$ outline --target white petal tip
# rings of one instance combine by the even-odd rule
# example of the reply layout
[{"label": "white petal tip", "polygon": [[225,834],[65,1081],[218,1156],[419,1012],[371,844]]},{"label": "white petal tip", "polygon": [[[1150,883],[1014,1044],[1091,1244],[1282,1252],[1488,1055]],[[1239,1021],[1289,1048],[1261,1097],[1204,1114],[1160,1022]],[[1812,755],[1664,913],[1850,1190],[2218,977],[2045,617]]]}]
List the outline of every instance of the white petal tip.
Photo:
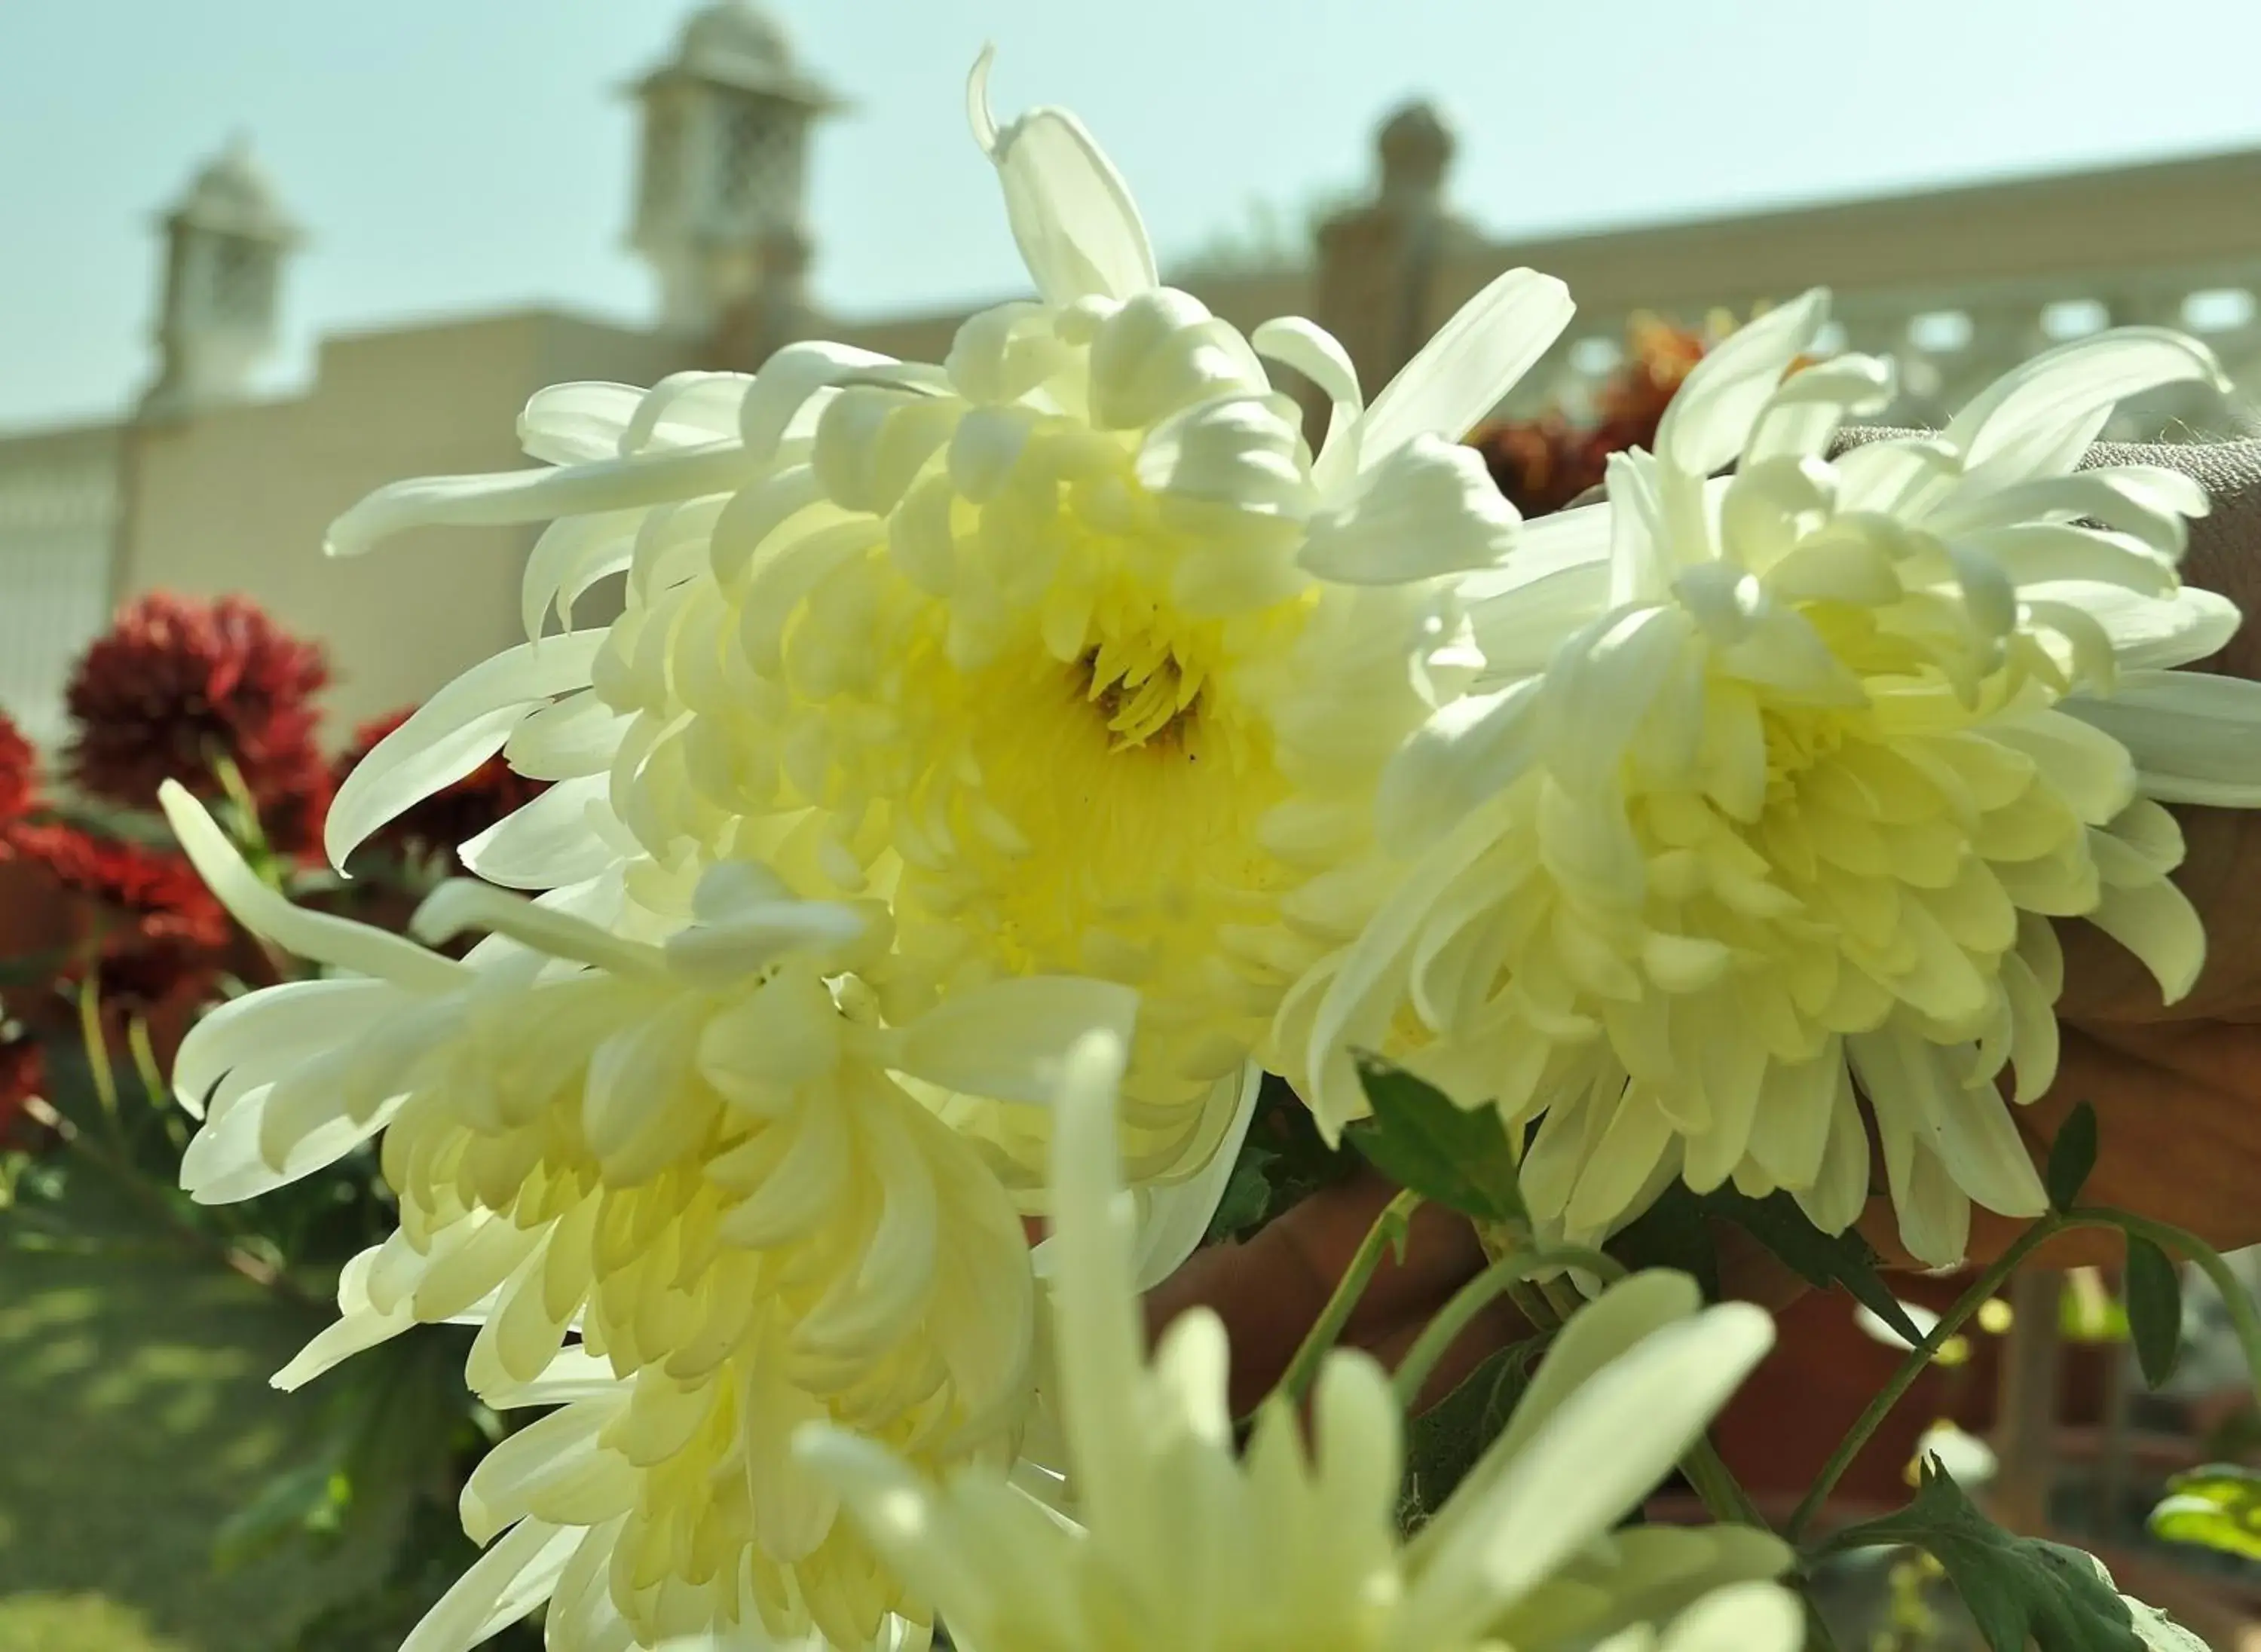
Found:
[{"label": "white petal tip", "polygon": [[985,42],[969,74],[967,86],[967,117],[975,141],[986,157],[995,160],[999,133],[988,96],[988,82],[996,53],[994,42]]}]

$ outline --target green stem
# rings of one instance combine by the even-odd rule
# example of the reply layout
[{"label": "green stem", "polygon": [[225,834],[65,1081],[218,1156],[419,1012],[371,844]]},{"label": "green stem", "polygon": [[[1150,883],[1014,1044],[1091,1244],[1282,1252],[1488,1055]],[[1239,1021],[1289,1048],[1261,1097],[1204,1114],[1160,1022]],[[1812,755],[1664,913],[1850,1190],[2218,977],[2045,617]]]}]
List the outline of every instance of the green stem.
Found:
[{"label": "green stem", "polygon": [[1324,1357],[1336,1343],[1389,1245],[1402,1241],[1412,1215],[1423,1202],[1420,1195],[1406,1189],[1396,1194],[1375,1217],[1319,1316],[1301,1343],[1274,1392],[1299,1404],[1316,1379]]},{"label": "green stem", "polygon": [[2171,1253],[2178,1254],[2200,1267],[2218,1291],[2249,1368],[2249,1378],[2261,1396],[2261,1320],[2250,1294],[2218,1252],[2189,1231],[2112,1207],[2078,1207],[2070,1214],[2072,1225],[2112,1225],[2130,1235],[2145,1238]]},{"label": "green stem", "polygon": [[25,1103],[28,1115],[55,1135],[65,1152],[81,1159],[111,1182],[185,1243],[262,1289],[301,1306],[320,1312],[329,1305],[285,1270],[219,1238],[183,1217],[167,1196],[126,1160],[105,1149],[41,1097],[34,1096]]},{"label": "green stem", "polygon": [[137,1014],[130,1020],[127,1029],[128,1047],[149,1104],[162,1110],[166,1109],[169,1099],[167,1087],[162,1068],[156,1059],[147,1020]]},{"label": "green stem", "polygon": [[1560,1276],[1536,1282],[1537,1291],[1552,1311],[1558,1324],[1566,1323],[1583,1304],[1583,1301],[1568,1280]]},{"label": "green stem", "polygon": [[98,976],[94,962],[90,960],[87,975],[76,996],[81,1037],[89,1061],[90,1076],[102,1112],[111,1133],[123,1144],[122,1124],[116,1081],[100,1017]]},{"label": "green stem", "polygon": [[1837,1645],[1818,1604],[1808,1591],[1801,1588],[1800,1594],[1805,1609],[1806,1626],[1805,1652],[1838,1652]]},{"label": "green stem", "polygon": [[1504,1293],[1518,1314],[1535,1330],[1545,1331],[1555,1328],[1560,1324],[1560,1317],[1554,1314],[1551,1306],[1532,1285],[1526,1282],[1516,1281],[1505,1285]]},{"label": "green stem", "polygon": [[1723,1523],[1746,1525],[1762,1531],[1769,1529],[1762,1514],[1734,1476],[1707,1435],[1702,1435],[1683,1457],[1678,1467],[1711,1514]]},{"label": "green stem", "polygon": [[1796,1543],[1861,1449],[1943,1346],[2033,1251],[2069,1225],[2066,1217],[2052,1211],[2022,1233],[1941,1317],[1927,1335],[1910,1351],[1845,1435],[1794,1511],[1784,1534]]},{"label": "green stem", "polygon": [[1565,1268],[1577,1268],[1611,1282],[1624,1277],[1625,1268],[1611,1257],[1582,1246],[1540,1247],[1502,1258],[1460,1288],[1424,1330],[1398,1368],[1392,1383],[1401,1407],[1410,1411],[1438,1363],[1479,1313],[1512,1285]]}]

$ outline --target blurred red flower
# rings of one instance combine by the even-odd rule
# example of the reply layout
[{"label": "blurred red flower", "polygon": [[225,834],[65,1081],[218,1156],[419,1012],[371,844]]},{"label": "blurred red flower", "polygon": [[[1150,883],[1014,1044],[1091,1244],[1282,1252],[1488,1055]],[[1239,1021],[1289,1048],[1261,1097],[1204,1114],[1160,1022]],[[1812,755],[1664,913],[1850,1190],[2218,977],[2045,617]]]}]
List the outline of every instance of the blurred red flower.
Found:
[{"label": "blurred red flower", "polygon": [[47,1081],[43,1047],[34,1037],[19,1026],[0,1034],[0,1146],[6,1146],[12,1137],[19,1135],[26,1103],[46,1092]]},{"label": "blurred red flower", "polygon": [[0,827],[24,817],[39,801],[36,754],[13,722],[0,712]]},{"label": "blurred red flower", "polygon": [[[458,847],[544,792],[549,783],[519,775],[498,753],[463,778],[419,802],[383,827],[370,842],[413,861],[440,858],[452,867]],[[356,729],[350,748],[339,758],[333,775],[338,784],[383,739],[406,721],[411,710],[403,708],[371,720]]]},{"label": "blurred red flower", "polygon": [[1626,360],[1596,390],[1592,420],[1576,423],[1556,409],[1530,420],[1504,420],[1481,427],[1469,436],[1502,492],[1527,520],[1561,509],[1604,478],[1608,455],[1637,447],[1653,449],[1659,424],[1675,392],[1718,335],[1677,327],[1649,317],[1636,317],[1628,327]]},{"label": "blurred red flower", "polygon": [[[62,758],[71,784],[92,798],[135,809],[153,807],[159,785],[169,777],[206,798],[220,794],[219,762],[233,760],[277,846],[295,850],[311,839],[293,838],[311,812],[304,801],[327,795],[327,779],[316,740],[319,715],[311,698],[330,681],[323,650],[282,629],[255,604],[237,596],[205,602],[159,593],[134,600],[83,654],[67,687],[67,705],[75,727]],[[271,803],[285,831],[266,819]]]},{"label": "blurred red flower", "polygon": [[18,824],[6,835],[10,851],[44,868],[77,905],[82,932],[64,978],[81,978],[92,968],[104,1002],[124,1012],[145,1014],[191,987],[201,992],[218,971],[233,933],[226,914],[183,855],[115,838],[98,838],[68,824]]}]

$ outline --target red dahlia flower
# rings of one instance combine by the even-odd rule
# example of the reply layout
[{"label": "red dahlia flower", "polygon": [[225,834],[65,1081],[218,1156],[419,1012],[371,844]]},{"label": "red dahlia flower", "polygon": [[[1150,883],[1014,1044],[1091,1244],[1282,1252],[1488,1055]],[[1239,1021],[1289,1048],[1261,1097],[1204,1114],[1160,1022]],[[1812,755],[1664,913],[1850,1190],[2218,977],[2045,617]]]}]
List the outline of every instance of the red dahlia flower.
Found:
[{"label": "red dahlia flower", "polygon": [[284,632],[257,606],[238,596],[206,602],[158,593],[130,602],[82,657],[67,688],[67,704],[75,729],[63,758],[70,783],[91,797],[133,808],[152,808],[159,784],[170,777],[207,798],[220,794],[220,761],[233,760],[254,799],[262,806],[300,791],[320,765],[316,741],[318,713],[311,700],[330,679],[322,649]]},{"label": "red dahlia flower", "polygon": [[26,1103],[33,1097],[45,1094],[47,1081],[43,1047],[35,1038],[19,1026],[0,1032],[0,1146],[8,1146],[12,1137],[20,1136]]},{"label": "red dahlia flower", "polygon": [[28,813],[39,801],[35,753],[15,724],[4,714],[0,714],[0,826],[17,821]]},{"label": "red dahlia flower", "polygon": [[233,932],[225,913],[183,856],[119,839],[97,838],[67,824],[16,826],[6,839],[12,852],[43,866],[77,902],[84,929],[80,943],[81,971],[92,967],[104,1001],[128,1012],[145,1013],[192,984],[203,985],[218,969]]}]

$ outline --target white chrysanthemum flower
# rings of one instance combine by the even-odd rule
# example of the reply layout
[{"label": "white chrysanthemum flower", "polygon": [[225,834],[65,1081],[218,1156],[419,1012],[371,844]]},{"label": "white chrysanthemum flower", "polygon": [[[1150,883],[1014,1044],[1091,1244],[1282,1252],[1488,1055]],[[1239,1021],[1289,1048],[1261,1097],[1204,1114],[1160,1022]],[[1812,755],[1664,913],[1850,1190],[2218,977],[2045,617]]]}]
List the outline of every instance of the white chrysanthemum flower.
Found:
[{"label": "white chrysanthemum flower", "polygon": [[1769,1318],[1746,1304],[1705,1309],[1685,1275],[1649,1272],[1617,1285],[1570,1319],[1545,1356],[1510,1424],[1454,1497],[1409,1544],[1398,1539],[1402,1425],[1389,1380],[1364,1354],[1331,1354],[1317,1385],[1308,1452],[1294,1407],[1277,1400],[1260,1417],[1245,1460],[1233,1451],[1224,1327],[1205,1310],[1181,1318],[1146,1361],[1115,1148],[1113,1107],[1121,1048],[1099,1033],[1071,1056],[1052,1148],[1059,1266],[1050,1289],[1074,1519],[1059,1518],[991,1473],[968,1468],[941,1481],[871,1441],[819,1428],[804,1434],[800,1452],[842,1494],[874,1546],[931,1598],[953,1634],[983,1652],[1145,1652],[1157,1648],[1330,1648],[1343,1652],[1530,1652],[1592,1644],[1631,1621],[1672,1622],[1656,1644],[1676,1652],[1787,1652],[1799,1644],[1802,1618],[1789,1592],[1766,1581],[1790,1561],[1780,1542],[1756,1530],[1608,1533],[1683,1453],[1773,1339]]},{"label": "white chrysanthemum flower", "polygon": [[[444,1620],[453,1625],[491,1582],[517,1600],[543,1565],[561,1580],[552,1647],[600,1647],[610,1612],[644,1639],[747,1623],[779,1635],[819,1629],[842,1648],[894,1634],[890,1614],[921,1611],[835,1513],[834,1496],[788,1458],[793,1431],[819,1418],[871,1434],[929,1464],[1012,1462],[1031,1391],[1034,1284],[1023,1226],[994,1170],[935,1105],[956,1093],[1046,1105],[1065,1051],[1092,1026],[1130,1030],[1136,998],[1120,985],[1039,975],[966,990],[903,1024],[888,1024],[857,973],[884,948],[883,917],[869,907],[796,901],[759,866],[719,862],[698,883],[693,923],[658,943],[626,938],[571,913],[468,882],[443,887],[416,919],[434,942],[475,927],[492,937],[460,963],[394,935],[293,907],[253,876],[195,801],[169,787],[164,807],[201,873],[250,930],[348,975],[261,990],[217,1009],[184,1042],[175,1078],[185,1101],[210,1105],[183,1160],[183,1182],[202,1202],[242,1199],[309,1173],[382,1130],[385,1178],[399,1196],[399,1230],[348,1266],[339,1289],[342,1313],[276,1380],[291,1388],[416,1323],[468,1318],[480,1324],[468,1375],[497,1404],[556,1369],[600,1363],[608,1383],[510,1440],[481,1466],[465,1501],[467,1527],[482,1541],[515,1526]],[[1175,1267],[1205,1225],[1214,1189],[1147,1196],[1139,1261],[1147,1283]]]},{"label": "white chrysanthemum flower", "polygon": [[2190,988],[2203,959],[2200,921],[2169,878],[2183,848],[2164,801],[2261,803],[2261,688],[2167,670],[2212,653],[2238,623],[2233,604],[2178,583],[2186,519],[2207,508],[2197,484],[2150,466],[2074,469],[2117,399],[2162,384],[2220,377],[2203,347],[2164,330],[2114,331],[2050,352],[1999,380],[1935,436],[1879,441],[1827,456],[1843,420],[1888,402],[1890,363],[1855,356],[1799,368],[1827,314],[1816,292],[1733,335],[1689,377],[1660,427],[1656,451],[1612,461],[1610,502],[1527,530],[1528,555],[1468,593],[1490,678],[1410,744],[1380,795],[1385,829],[1426,856],[1358,945],[1300,995],[1286,1016],[1324,1117],[1339,1122],[1359,1106],[1345,1046],[1397,1047],[1470,1106],[1492,1102],[1514,1125],[1546,1110],[1524,1173],[1533,1210],[1583,1238],[1609,1232],[1670,1182],[1792,1193],[1820,1227],[1844,1228],[1868,1194],[1870,1150],[1855,1093],[1867,1098],[1908,1248],[1937,1264],[1963,1254],[1971,1198],[2007,1215],[2038,1215],[2045,1195],[2002,1098],[2030,1102],[2053,1081],[2061,960],[2051,918],[2087,917],[2140,957],[2171,1001]]},{"label": "white chrysanthemum flower", "polygon": [[[474,671],[376,750],[331,814],[332,852],[495,749],[562,786],[468,852],[482,874],[523,887],[584,877],[626,848],[662,864],[724,854],[748,821],[764,821],[801,894],[880,895],[894,912],[899,954],[885,989],[908,998],[1029,973],[1095,975],[1138,988],[1143,1002],[1123,1122],[1138,1177],[1184,1175],[1217,1150],[1247,1061],[1284,989],[1307,965],[1356,932],[1383,887],[1370,802],[1384,763],[1472,664],[1446,577],[1499,562],[1518,523],[1460,436],[1557,336],[1571,309],[1559,282],[1517,270],[1482,292],[1368,407],[1340,345],[1305,320],[1271,321],[1246,337],[1159,279],[1142,226],[1116,170],[1071,116],[1041,109],[1000,130],[987,111],[984,61],[971,86],[972,115],[1040,296],[969,320],[944,365],[911,365],[828,344],[792,345],[750,378],[691,376],[649,393],[590,385],[545,392],[527,411],[528,449],[555,469],[388,488],[340,521],[333,549],[348,552],[408,524],[556,519],[528,570],[528,624],[601,571],[628,569],[628,612],[610,630],[545,640]],[[1317,383],[1334,411],[1317,456],[1267,359]],[[1044,1160],[1039,1118],[988,1120],[1032,1185]]]}]

